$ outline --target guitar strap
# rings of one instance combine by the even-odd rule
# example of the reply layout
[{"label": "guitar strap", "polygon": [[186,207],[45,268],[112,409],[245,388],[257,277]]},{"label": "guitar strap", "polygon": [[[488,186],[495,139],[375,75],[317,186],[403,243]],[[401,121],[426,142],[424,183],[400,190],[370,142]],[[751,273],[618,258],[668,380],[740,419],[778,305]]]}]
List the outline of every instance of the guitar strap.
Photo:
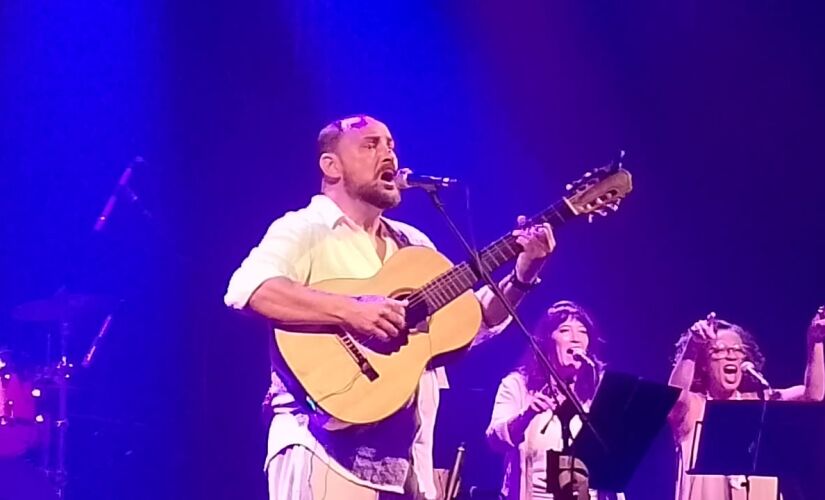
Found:
[{"label": "guitar strap", "polygon": [[381,222],[383,226],[386,231],[395,242],[399,249],[406,247],[411,246],[411,243],[409,239],[404,233],[393,228],[386,220],[382,218]]}]

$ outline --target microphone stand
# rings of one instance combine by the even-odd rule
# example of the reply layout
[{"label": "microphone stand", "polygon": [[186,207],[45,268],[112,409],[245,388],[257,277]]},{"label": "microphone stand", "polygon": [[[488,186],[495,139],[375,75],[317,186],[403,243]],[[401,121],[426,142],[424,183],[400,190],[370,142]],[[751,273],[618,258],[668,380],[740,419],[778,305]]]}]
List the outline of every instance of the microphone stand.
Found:
[{"label": "microphone stand", "polygon": [[[70,361],[69,341],[73,334],[74,317],[70,313],[60,318],[57,342],[57,361],[48,376],[54,384],[57,395],[57,405],[55,409],[55,433],[53,450],[46,449],[43,464],[55,488],[55,492],[58,498],[65,499],[67,495],[67,485],[70,479],[68,459],[70,415],[69,381],[73,375],[75,365]],[[92,234],[102,233],[106,228],[109,219],[121,197],[125,197],[128,202],[139,207],[143,216],[152,220],[152,215],[141,202],[137,194],[129,185],[134,168],[144,163],[143,157],[136,156],[126,167],[116,183],[101,212],[92,225]],[[108,331],[112,319],[123,298],[115,308],[109,312],[99,332],[92,342],[88,351],[81,364],[84,369],[89,367],[101,341]],[[50,334],[47,344],[46,363],[54,363],[53,354],[53,340]],[[67,290],[65,284],[58,290],[57,295]]]},{"label": "microphone stand", "polygon": [[501,302],[536,355],[549,377],[555,382],[558,389],[572,405],[582,424],[590,430],[603,449],[607,450],[606,444],[596,430],[585,411],[582,403],[553,366],[517,313],[514,307],[506,297],[500,287],[492,278],[487,270],[482,264],[478,251],[469,243],[449,215],[439,195],[437,186],[419,186],[427,192],[435,207],[441,214],[451,231],[462,245],[477,273],[494,294]]},{"label": "microphone stand", "polygon": [[757,380],[760,385],[758,393],[762,402],[760,414],[760,419],[758,431],[753,445],[754,449],[752,459],[751,475],[745,475],[746,500],[750,500],[751,496],[751,477],[756,475],[756,471],[764,427],[766,422],[766,416],[768,401],[768,395],[772,390],[769,384],[763,384],[761,380]]}]

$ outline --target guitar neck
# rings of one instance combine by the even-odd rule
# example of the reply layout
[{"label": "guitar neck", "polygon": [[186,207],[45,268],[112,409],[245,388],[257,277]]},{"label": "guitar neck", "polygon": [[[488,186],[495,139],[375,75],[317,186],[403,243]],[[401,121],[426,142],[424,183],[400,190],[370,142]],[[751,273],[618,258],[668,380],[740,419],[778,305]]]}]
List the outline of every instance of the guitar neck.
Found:
[{"label": "guitar neck", "polygon": [[[476,285],[480,281],[481,276],[474,263],[465,261],[434,279],[412,295],[419,295],[425,300],[430,315]],[[503,265],[515,259],[522,249],[512,234],[508,234],[479,251],[479,259],[486,272],[491,273]],[[548,223],[556,229],[577,215],[566,200],[563,198],[527,221],[527,226]]]}]

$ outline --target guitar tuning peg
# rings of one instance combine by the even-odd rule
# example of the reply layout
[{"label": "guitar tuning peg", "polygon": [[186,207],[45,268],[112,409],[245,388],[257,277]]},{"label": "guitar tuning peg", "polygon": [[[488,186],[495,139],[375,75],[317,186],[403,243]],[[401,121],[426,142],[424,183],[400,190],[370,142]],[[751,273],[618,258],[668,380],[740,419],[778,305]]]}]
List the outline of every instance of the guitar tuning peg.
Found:
[{"label": "guitar tuning peg", "polygon": [[608,215],[606,211],[603,209],[597,209],[588,214],[588,223],[592,223],[596,220],[597,216],[599,216],[604,217]]},{"label": "guitar tuning peg", "polygon": [[566,183],[565,189],[568,191],[572,191],[574,186],[570,183],[568,183],[567,185]]},{"label": "guitar tuning peg", "polygon": [[606,205],[615,212],[618,211],[621,199],[616,199],[616,200],[611,202]]}]

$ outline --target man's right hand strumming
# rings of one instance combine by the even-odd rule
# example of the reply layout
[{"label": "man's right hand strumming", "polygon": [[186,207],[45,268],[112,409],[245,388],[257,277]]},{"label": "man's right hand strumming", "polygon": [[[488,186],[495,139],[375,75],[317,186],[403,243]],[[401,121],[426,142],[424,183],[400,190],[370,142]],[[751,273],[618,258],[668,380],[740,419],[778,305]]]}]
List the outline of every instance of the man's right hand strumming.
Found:
[{"label": "man's right hand strumming", "polygon": [[362,296],[351,302],[343,315],[344,328],[351,333],[366,338],[377,338],[382,341],[387,341],[396,337],[405,330],[405,313],[407,302],[381,296]]}]

